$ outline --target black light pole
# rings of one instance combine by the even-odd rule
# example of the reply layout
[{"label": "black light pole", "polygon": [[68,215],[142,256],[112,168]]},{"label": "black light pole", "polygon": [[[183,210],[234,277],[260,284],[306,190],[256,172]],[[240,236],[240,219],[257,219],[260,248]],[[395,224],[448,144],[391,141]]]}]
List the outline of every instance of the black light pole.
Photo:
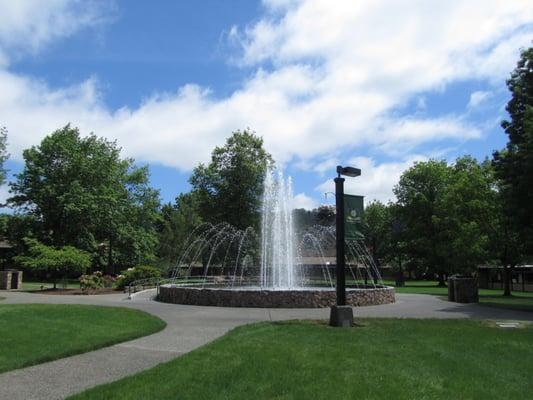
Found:
[{"label": "black light pole", "polygon": [[336,212],[336,303],[338,306],[342,306],[346,305],[345,276],[345,248],[344,244],[345,240],[344,213],[344,183],[345,179],[341,177],[341,173],[342,167],[337,166],[338,177],[334,178],[335,186]]},{"label": "black light pole", "polygon": [[330,322],[330,326],[349,327],[353,325],[353,311],[351,306],[346,306],[345,269],[345,226],[344,203],[344,183],[345,179],[340,176],[343,175],[351,177],[361,176],[361,170],[357,168],[337,166],[337,172],[338,176],[334,179],[335,185],[336,211],[336,306],[331,307]]}]

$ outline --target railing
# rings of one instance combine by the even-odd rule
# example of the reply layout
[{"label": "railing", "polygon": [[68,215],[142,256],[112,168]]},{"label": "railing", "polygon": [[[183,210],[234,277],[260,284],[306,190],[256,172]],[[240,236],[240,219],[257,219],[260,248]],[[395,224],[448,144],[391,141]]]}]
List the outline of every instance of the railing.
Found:
[{"label": "railing", "polygon": [[156,288],[159,294],[159,286],[162,284],[169,283],[173,280],[169,278],[147,278],[131,282],[128,286],[125,287],[125,292],[127,289],[128,295],[128,299],[131,299],[133,294],[142,291],[149,289]]}]

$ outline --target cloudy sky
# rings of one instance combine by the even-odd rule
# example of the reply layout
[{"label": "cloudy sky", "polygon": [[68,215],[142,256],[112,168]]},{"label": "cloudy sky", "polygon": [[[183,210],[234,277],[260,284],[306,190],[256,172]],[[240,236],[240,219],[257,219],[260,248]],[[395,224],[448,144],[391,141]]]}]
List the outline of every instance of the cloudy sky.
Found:
[{"label": "cloudy sky", "polygon": [[324,193],[331,190],[335,167],[339,163],[361,167],[363,176],[349,181],[347,191],[383,201],[393,198],[391,190],[402,172],[418,160],[437,158],[451,160],[466,153],[482,159],[505,144],[506,138],[498,124],[504,117],[508,94],[504,81],[516,63],[520,49],[533,45],[533,3],[529,0],[450,0],[446,1],[386,0],[313,0],[291,1],[284,0],[122,1],[60,0],[0,0],[0,125],[8,127],[11,174],[21,170],[22,150],[39,143],[43,136],[70,122],[82,131],[118,140],[125,154],[151,166],[152,184],[159,189],[165,202],[188,189],[187,178],[196,163],[208,160],[212,147],[222,144],[232,131],[249,127],[264,137],[266,148],[294,179],[297,206],[312,207],[325,202]]}]

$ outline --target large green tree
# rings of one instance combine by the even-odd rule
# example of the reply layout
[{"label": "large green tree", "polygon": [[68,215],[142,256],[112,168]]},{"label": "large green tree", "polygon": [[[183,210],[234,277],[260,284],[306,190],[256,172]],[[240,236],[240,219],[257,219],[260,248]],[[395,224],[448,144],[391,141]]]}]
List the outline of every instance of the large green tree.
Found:
[{"label": "large green tree", "polygon": [[240,229],[245,229],[248,225],[258,229],[260,221],[260,212],[263,181],[268,168],[273,164],[272,156],[263,148],[263,139],[250,130],[235,131],[227,140],[224,146],[215,148],[211,157],[211,162],[207,165],[201,164],[194,169],[190,182],[198,198],[199,214],[205,222],[215,223],[227,222]]},{"label": "large green tree", "polygon": [[488,233],[489,240],[488,247],[489,254],[492,262],[503,269],[503,274],[504,296],[511,296],[511,278],[514,267],[526,260],[526,246],[525,242],[521,237],[521,233],[518,228],[515,211],[509,198],[509,192],[501,180],[496,178],[493,168],[489,164],[487,167],[488,171],[492,173],[492,189],[490,195],[490,211],[491,217],[487,219]]},{"label": "large green tree", "polygon": [[501,181],[501,190],[507,192],[506,197],[513,209],[514,219],[516,223],[515,229],[519,229],[523,241],[527,243],[529,254],[533,254],[533,125],[533,47],[522,51],[516,67],[507,83],[511,96],[506,108],[510,118],[502,122],[502,126],[508,136],[508,142],[505,149],[494,153],[494,164],[497,176]]},{"label": "large green tree", "polygon": [[398,212],[405,225],[407,246],[406,251],[412,259],[418,260],[430,272],[438,275],[440,285],[444,285],[445,274],[449,272],[450,266],[447,260],[449,233],[445,228],[442,212],[442,201],[450,183],[451,176],[449,167],[445,161],[430,160],[426,162],[419,162],[404,172],[394,190],[399,208]]},{"label": "large green tree", "polygon": [[493,202],[493,182],[491,178],[490,166],[487,162],[479,163],[471,157],[467,156],[456,159],[455,164],[449,165],[444,161],[431,160],[427,162],[418,163],[404,173],[395,189],[395,193],[398,199],[398,215],[402,223],[404,232],[402,236],[405,242],[405,250],[410,260],[427,268],[428,272],[438,274],[439,285],[444,285],[445,274],[454,273],[474,273],[480,264],[490,259],[489,248],[491,231],[489,222],[494,218],[497,211]]},{"label": "large green tree", "polygon": [[112,272],[114,263],[122,267],[147,261],[154,254],[157,243],[155,224],[158,218],[159,194],[149,186],[147,167],[136,167],[133,160],[120,158],[120,149],[116,143],[93,135],[82,137],[77,129],[68,125],[44,138],[40,144],[24,151],[23,156],[25,163],[23,171],[16,176],[16,181],[11,184],[12,197],[8,201],[22,211],[35,216],[42,225],[41,239],[56,247],[71,245],[100,256],[99,260]]},{"label": "large green tree", "polygon": [[472,273],[476,271],[478,266],[489,258],[488,250],[489,236],[488,223],[494,216],[495,210],[491,202],[492,184],[488,163],[479,163],[469,155],[457,159],[451,167],[451,179],[442,201],[441,216],[444,228],[448,233],[449,238],[446,244],[448,248],[447,258],[451,272],[460,273]]}]

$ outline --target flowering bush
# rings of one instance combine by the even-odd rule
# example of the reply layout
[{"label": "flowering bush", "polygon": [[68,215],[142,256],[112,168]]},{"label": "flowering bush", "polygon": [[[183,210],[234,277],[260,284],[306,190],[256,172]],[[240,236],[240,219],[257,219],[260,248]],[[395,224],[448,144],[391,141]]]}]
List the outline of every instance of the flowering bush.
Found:
[{"label": "flowering bush", "polygon": [[103,288],[105,283],[103,275],[101,271],[97,271],[92,274],[83,275],[79,278],[81,289],[85,291],[95,290],[99,288]]},{"label": "flowering bush", "polygon": [[161,276],[160,270],[154,267],[150,266],[136,266],[128,269],[122,272],[122,274],[117,277],[116,283],[117,287],[121,289],[135,281],[145,279],[153,278],[157,278]]},{"label": "flowering bush", "polygon": [[117,280],[118,279],[110,275],[104,275],[103,278],[103,284],[104,288],[113,288],[115,285]]}]

